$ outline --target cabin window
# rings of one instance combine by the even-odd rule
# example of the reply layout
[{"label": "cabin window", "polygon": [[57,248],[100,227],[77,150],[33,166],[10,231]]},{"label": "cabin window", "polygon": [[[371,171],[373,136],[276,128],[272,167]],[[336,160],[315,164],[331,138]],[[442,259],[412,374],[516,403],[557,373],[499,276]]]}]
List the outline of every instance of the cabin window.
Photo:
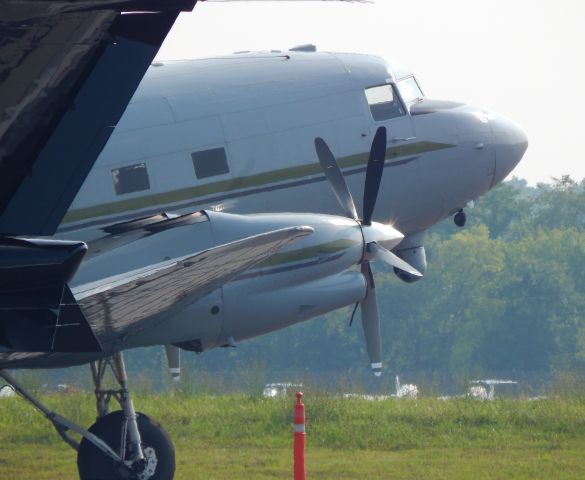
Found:
[{"label": "cabin window", "polygon": [[191,153],[193,163],[196,176],[199,179],[230,173],[224,148],[216,148],[207,150]]},{"label": "cabin window", "polygon": [[423,94],[415,78],[413,77],[409,77],[404,79],[397,82],[398,88],[404,102],[409,105],[417,102],[423,100]]},{"label": "cabin window", "polygon": [[112,175],[116,194],[119,195],[151,189],[147,170],[145,163],[143,163],[133,165],[112,170]]},{"label": "cabin window", "polygon": [[375,121],[381,121],[405,115],[405,110],[400,100],[396,94],[392,85],[388,84],[379,86],[372,87],[365,90],[365,94],[373,117]]}]

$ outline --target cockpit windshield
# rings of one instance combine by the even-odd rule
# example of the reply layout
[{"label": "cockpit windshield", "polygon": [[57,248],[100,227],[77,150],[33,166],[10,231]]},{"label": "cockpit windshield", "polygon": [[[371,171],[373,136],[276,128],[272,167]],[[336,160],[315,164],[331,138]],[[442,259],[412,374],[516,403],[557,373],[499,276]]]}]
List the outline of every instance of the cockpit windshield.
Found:
[{"label": "cockpit windshield", "polygon": [[409,105],[417,102],[423,99],[423,94],[415,78],[412,76],[398,81],[397,85],[403,100],[405,104]]}]

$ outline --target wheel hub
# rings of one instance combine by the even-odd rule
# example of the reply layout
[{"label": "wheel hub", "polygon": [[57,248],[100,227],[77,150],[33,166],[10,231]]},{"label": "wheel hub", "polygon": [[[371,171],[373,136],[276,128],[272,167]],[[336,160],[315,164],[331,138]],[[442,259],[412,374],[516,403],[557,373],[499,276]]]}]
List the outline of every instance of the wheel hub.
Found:
[{"label": "wheel hub", "polygon": [[158,461],[155,450],[151,447],[146,447],[143,451],[144,457],[144,461],[142,470],[136,476],[136,480],[147,480],[153,477],[155,474]]}]

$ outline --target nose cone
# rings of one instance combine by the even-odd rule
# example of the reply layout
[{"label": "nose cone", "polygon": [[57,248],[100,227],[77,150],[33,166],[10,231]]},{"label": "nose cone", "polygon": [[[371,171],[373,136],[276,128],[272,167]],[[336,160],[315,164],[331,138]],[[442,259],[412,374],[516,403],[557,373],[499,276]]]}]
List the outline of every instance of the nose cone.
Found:
[{"label": "nose cone", "polygon": [[494,177],[494,185],[502,182],[521,160],[528,146],[528,142],[527,135],[521,127],[507,118],[500,116],[496,116],[492,122],[492,128],[494,135],[494,141],[496,149],[496,167]]}]

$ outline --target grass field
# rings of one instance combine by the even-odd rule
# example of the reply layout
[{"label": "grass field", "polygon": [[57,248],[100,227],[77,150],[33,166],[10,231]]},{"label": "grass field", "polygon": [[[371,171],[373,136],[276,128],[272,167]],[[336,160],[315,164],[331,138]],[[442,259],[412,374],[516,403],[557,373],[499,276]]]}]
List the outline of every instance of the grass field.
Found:
[{"label": "grass field", "polygon": [[[307,413],[307,478],[335,479],[585,479],[585,398],[576,397],[547,400],[501,400],[484,402],[462,399],[443,401],[427,398],[414,401],[395,399],[373,402],[308,392],[305,398]],[[292,478],[292,398],[277,400],[237,394],[221,396],[181,394],[169,395],[142,394],[136,396],[135,401],[140,410],[158,420],[169,432],[175,443],[177,459],[176,479],[259,479]],[[0,479],[76,479],[76,452],[62,443],[48,422],[20,398],[0,398]],[[51,407],[83,425],[90,425],[95,417],[92,395],[78,393],[45,395],[41,398]]]}]

